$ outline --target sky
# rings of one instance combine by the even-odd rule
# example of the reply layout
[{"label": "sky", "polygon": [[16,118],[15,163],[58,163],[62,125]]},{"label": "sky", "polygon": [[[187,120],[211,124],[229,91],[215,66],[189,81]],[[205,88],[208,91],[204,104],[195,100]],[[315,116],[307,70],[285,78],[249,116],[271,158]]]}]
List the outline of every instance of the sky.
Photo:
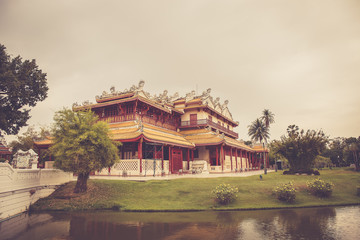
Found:
[{"label": "sky", "polygon": [[[360,1],[356,0],[224,0],[220,1],[204,0],[118,0],[114,1],[68,0],[0,0],[0,42],[13,57],[20,55],[25,59],[36,59],[38,65],[47,75],[49,90],[47,99],[33,107],[28,125],[39,126],[49,126],[53,121],[54,113],[64,107],[71,108],[73,103],[89,100],[95,103],[95,96],[115,86],[116,90],[127,89],[141,80],[145,81],[144,90],[153,94],[160,94],[166,89],[171,94],[178,92],[183,95],[194,90],[200,94],[208,88],[212,88],[211,95],[215,98],[220,96],[220,103],[229,100],[228,107],[235,121],[239,121],[239,126],[234,129],[242,140],[249,140],[248,127],[266,108],[275,114],[275,122],[270,129],[271,139],[278,139],[286,133],[287,126],[294,124],[303,129],[323,130],[330,138],[360,136]],[[7,136],[9,142],[15,136]]]}]

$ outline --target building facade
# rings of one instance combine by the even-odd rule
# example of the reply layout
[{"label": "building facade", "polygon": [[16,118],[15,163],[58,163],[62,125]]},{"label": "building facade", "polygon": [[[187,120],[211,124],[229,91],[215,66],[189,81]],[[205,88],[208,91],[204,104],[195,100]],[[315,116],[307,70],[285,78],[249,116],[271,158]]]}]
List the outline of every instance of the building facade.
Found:
[{"label": "building facade", "polygon": [[[72,106],[74,111],[91,110],[98,116],[100,121],[108,123],[110,130],[110,137],[115,141],[120,141],[122,145],[119,156],[121,160],[112,167],[95,173],[97,175],[133,175],[158,175],[180,173],[216,173],[249,171],[259,169],[264,162],[264,156],[268,165],[268,152],[261,147],[252,148],[238,140],[238,134],[233,130],[240,124],[234,121],[228,107],[228,100],[221,104],[218,98],[214,99],[210,94],[212,89],[208,89],[200,95],[196,95],[194,90],[181,98],[178,93],[169,96],[166,90],[157,96],[144,91],[144,81],[140,81],[138,85],[122,91],[116,91],[113,86],[109,92],[104,91],[101,96],[96,96],[96,103],[91,103],[87,101],[80,105],[76,103]],[[36,142],[39,149],[43,149],[49,147],[49,139],[43,142]]]},{"label": "building facade", "polygon": [[7,145],[4,137],[0,136],[0,157],[1,161],[6,161],[10,162],[12,158],[12,152],[11,150]]}]

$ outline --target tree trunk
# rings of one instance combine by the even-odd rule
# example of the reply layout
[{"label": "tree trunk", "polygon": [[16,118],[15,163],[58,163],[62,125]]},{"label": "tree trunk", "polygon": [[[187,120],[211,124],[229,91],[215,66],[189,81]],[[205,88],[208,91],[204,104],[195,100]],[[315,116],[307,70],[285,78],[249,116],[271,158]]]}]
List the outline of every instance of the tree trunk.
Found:
[{"label": "tree trunk", "polygon": [[78,176],[76,185],[74,189],[74,193],[82,193],[87,191],[87,181],[89,177],[89,173],[80,173]]}]

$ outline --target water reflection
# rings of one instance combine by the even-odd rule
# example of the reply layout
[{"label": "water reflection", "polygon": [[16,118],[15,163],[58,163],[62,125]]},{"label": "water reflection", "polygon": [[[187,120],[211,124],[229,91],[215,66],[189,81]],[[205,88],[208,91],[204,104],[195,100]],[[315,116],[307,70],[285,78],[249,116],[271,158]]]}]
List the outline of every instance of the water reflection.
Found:
[{"label": "water reflection", "polygon": [[90,239],[134,239],[139,240],[162,239],[166,240],[179,239],[204,239],[208,240],[217,239],[355,239],[360,233],[358,226],[360,222],[360,206],[353,207],[320,208],[277,210],[226,212],[157,213],[131,213],[109,212],[73,213],[55,213],[24,215],[6,222],[0,223],[0,239]]}]

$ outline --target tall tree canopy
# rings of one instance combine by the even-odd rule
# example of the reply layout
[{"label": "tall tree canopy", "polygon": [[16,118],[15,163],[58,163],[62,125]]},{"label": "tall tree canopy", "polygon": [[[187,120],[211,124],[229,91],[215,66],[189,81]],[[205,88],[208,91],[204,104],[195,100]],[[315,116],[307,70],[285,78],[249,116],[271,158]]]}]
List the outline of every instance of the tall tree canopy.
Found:
[{"label": "tall tree canopy", "polygon": [[299,130],[299,127],[295,125],[290,125],[287,129],[287,134],[282,136],[280,140],[275,140],[273,143],[275,152],[281,155],[288,160],[290,167],[290,171],[294,172],[303,171],[310,171],[314,163],[316,157],[320,154],[326,149],[326,145],[328,141],[328,137],[324,133],[322,130],[317,131],[313,130],[307,130],[306,132],[303,130]]},{"label": "tall tree canopy", "polygon": [[87,181],[91,172],[93,171],[100,170],[105,167],[109,167],[113,165],[118,158],[118,149],[115,143],[108,137],[108,127],[106,123],[96,121],[99,119],[90,111],[85,111],[74,112],[67,109],[56,112],[54,117],[55,123],[53,130],[54,144],[50,149],[55,159],[54,167],[55,167],[68,172],[72,172],[78,175],[77,182],[74,191],[75,193],[84,192],[87,190]]},{"label": "tall tree canopy", "polygon": [[28,60],[22,61],[22,57],[18,56],[12,59],[6,52],[6,47],[0,43],[0,134],[6,133],[7,134],[17,134],[21,127],[26,126],[26,122],[30,117],[28,107],[34,107],[39,101],[43,101],[47,96],[48,87],[47,84],[46,74],[39,69],[34,59],[30,61]]}]

